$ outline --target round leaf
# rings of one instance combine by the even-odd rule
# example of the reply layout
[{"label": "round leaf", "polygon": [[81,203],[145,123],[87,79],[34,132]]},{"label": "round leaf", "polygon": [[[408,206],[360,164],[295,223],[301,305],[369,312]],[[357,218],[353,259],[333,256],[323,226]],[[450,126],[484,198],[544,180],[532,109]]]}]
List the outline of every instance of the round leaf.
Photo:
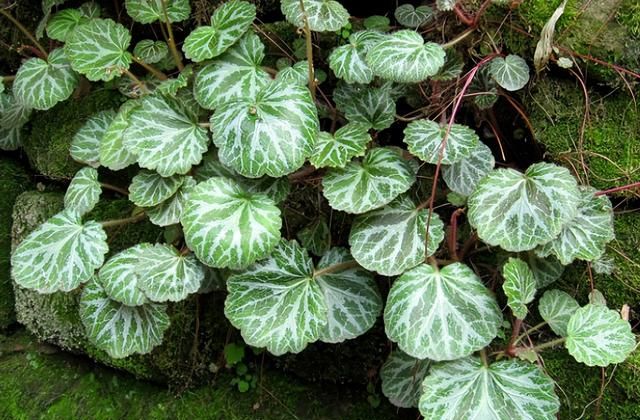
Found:
[{"label": "round leaf", "polygon": [[516,55],[508,55],[504,58],[502,57],[498,57],[492,60],[489,65],[489,70],[494,79],[500,86],[509,91],[515,91],[524,87],[529,80],[529,68],[524,59]]},{"label": "round leaf", "polygon": [[125,5],[128,15],[135,21],[145,24],[152,23],[156,21],[167,22],[167,16],[169,22],[179,22],[188,19],[191,12],[190,2],[187,0],[126,0]]},{"label": "round leaf", "polygon": [[98,171],[90,167],[84,167],[77,172],[71,182],[64,196],[64,204],[65,208],[73,209],[82,215],[86,214],[93,209],[98,202],[102,191],[100,183],[98,181]]},{"label": "round leaf", "polygon": [[503,284],[503,289],[508,299],[508,305],[517,319],[523,320],[526,316],[528,312],[527,304],[534,300],[536,289],[536,282],[533,273],[525,261],[515,258],[510,258],[503,268],[503,275],[505,280]]},{"label": "round leaf", "polygon": [[133,177],[129,190],[129,200],[138,206],[143,207],[149,207],[157,205],[165,201],[175,194],[186,178],[180,175],[174,175],[170,177],[163,177],[152,171],[143,170]]},{"label": "round leaf", "polygon": [[538,304],[538,308],[540,315],[549,325],[552,330],[557,334],[563,337],[567,335],[567,326],[571,317],[580,307],[577,301],[567,293],[559,290],[554,289],[546,291],[540,299]]},{"label": "round leaf", "polygon": [[124,145],[124,134],[130,124],[130,119],[131,113],[140,105],[139,101],[129,100],[122,105],[104,133],[102,140],[99,145],[99,160],[100,164],[114,171],[121,170],[137,161],[137,156],[132,153]]},{"label": "round leaf", "polygon": [[138,42],[134,48],[134,55],[140,59],[144,62],[150,64],[157,63],[169,54],[169,49],[167,44],[163,41],[154,41],[149,39],[145,39]]},{"label": "round leaf", "polygon": [[289,22],[298,27],[305,28],[304,18],[305,16],[311,31],[322,32],[334,32],[339,30],[344,26],[348,24],[350,15],[348,11],[337,1],[331,0],[302,0],[304,7],[304,13],[301,7],[301,0],[281,0],[281,11]]},{"label": "round leaf", "polygon": [[367,144],[371,141],[371,137],[368,132],[367,125],[359,123],[350,123],[340,128],[332,135],[326,132],[320,132],[312,155],[309,159],[310,163],[317,168],[330,167],[342,168],[354,157],[364,156]]},{"label": "round leaf", "polygon": [[47,36],[51,39],[63,42],[66,42],[68,37],[72,34],[79,24],[84,23],[88,20],[79,9],[65,9],[53,15],[46,25]]},{"label": "round leaf", "polygon": [[154,246],[147,243],[141,243],[118,253],[111,257],[99,271],[98,280],[108,298],[128,306],[137,306],[145,304],[148,300],[144,293],[140,288],[140,284],[142,271],[140,266],[142,253]]},{"label": "round leaf", "polygon": [[190,191],[196,186],[196,181],[187,176],[184,182],[172,197],[153,207],[145,210],[146,213],[152,223],[163,227],[179,223]]},{"label": "round leaf", "polygon": [[560,278],[564,270],[564,266],[553,256],[543,258],[536,255],[535,251],[529,251],[526,256],[526,260],[534,275],[537,289],[541,289],[551,284]]},{"label": "round leaf", "polygon": [[73,159],[80,162],[96,168],[101,165],[100,158],[100,150],[101,144],[107,129],[115,119],[116,113],[112,110],[107,110],[96,113],[89,118],[73,137],[70,147],[70,154]]},{"label": "round leaf", "polygon": [[433,10],[428,6],[421,6],[415,7],[411,4],[403,4],[395,9],[394,16],[400,25],[410,28],[417,28],[428,22],[433,16]]},{"label": "round leaf", "polygon": [[338,87],[334,92],[334,98],[339,109],[343,111],[348,121],[367,125],[369,127],[379,131],[387,128],[391,126],[395,120],[396,107],[395,102],[387,89],[367,87],[349,92],[345,92],[346,100],[340,102],[335,96],[341,94]]},{"label": "round leaf", "polygon": [[448,129],[447,125],[443,126],[434,121],[424,119],[413,121],[408,124],[404,131],[404,141],[408,146],[409,151],[415,156],[428,163],[437,164],[446,137],[446,143],[442,152],[442,158],[441,163],[448,165],[458,162],[465,158],[471,156],[479,141],[476,132],[465,125],[453,124],[447,137],[446,134]]},{"label": "round leaf", "polygon": [[389,357],[380,370],[380,375],[382,392],[395,406],[406,408],[417,407],[421,391],[421,385],[429,370],[432,361],[416,359],[399,350],[395,350]]},{"label": "round leaf", "polygon": [[495,160],[491,151],[484,143],[478,141],[476,146],[470,155],[450,165],[443,167],[443,171],[442,175],[447,185],[452,191],[465,196],[469,196],[475,189],[479,181],[495,167]]},{"label": "round leaf", "polygon": [[366,55],[371,46],[383,38],[383,34],[377,31],[369,30],[365,30],[356,32],[350,35],[348,44],[335,48],[331,53],[328,59],[330,67],[338,78],[345,80],[348,83],[356,83],[369,84],[373,79],[373,72],[366,63]]}]

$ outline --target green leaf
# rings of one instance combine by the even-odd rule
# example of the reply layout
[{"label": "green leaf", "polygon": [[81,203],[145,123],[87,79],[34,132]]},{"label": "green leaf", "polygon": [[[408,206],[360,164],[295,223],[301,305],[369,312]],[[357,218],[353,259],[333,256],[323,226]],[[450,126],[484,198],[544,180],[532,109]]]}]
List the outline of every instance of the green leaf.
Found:
[{"label": "green leaf", "polygon": [[438,73],[439,69],[444,65],[445,53],[441,46],[432,42],[425,43],[421,36],[413,30],[400,30],[390,35],[386,35],[384,39],[371,47],[366,57],[367,63],[376,75],[388,80],[405,83],[415,83],[420,82]]},{"label": "green leaf", "polygon": [[363,20],[363,24],[366,29],[372,30],[376,30],[384,32],[390,30],[390,20],[387,16],[373,15],[367,17]]},{"label": "green leaf", "polygon": [[0,127],[0,150],[4,150],[9,151],[16,150],[22,146],[22,126],[18,127]]},{"label": "green leaf", "polygon": [[358,123],[350,123],[338,129],[333,135],[323,131],[321,131],[316,142],[314,151],[309,160],[311,164],[317,168],[330,167],[344,168],[353,157],[364,156],[367,144],[371,141],[371,137],[368,132],[368,128],[366,124]]},{"label": "green leaf", "polygon": [[98,275],[98,281],[109,299],[113,300],[128,306],[139,306],[148,303],[148,299],[140,288],[141,276],[143,272],[140,265],[142,254],[148,249],[154,246],[148,243],[141,243],[122,251],[109,258],[109,259],[100,269]]},{"label": "green leaf", "polygon": [[251,25],[256,16],[256,9],[254,5],[245,1],[235,0],[231,0],[218,7],[214,12],[211,18],[211,25],[198,27],[187,36],[182,47],[186,57],[195,62],[198,62],[218,56],[224,52],[236,42],[247,30]]},{"label": "green leaf", "polygon": [[353,256],[364,268],[386,276],[392,276],[401,274],[408,269],[412,268],[423,262],[426,257],[435,253],[444,237],[444,226],[438,215],[434,213],[431,218],[429,226],[428,244],[425,250],[428,209],[418,209],[412,199],[404,194],[384,207],[358,216],[354,220],[349,237],[349,242]]},{"label": "green leaf", "polygon": [[529,68],[524,59],[516,55],[507,55],[505,58],[501,57],[494,58],[489,65],[489,71],[497,83],[503,88],[509,91],[515,91],[524,87],[529,82]]},{"label": "green leaf", "polygon": [[281,0],[281,11],[285,16],[287,21],[300,28],[305,28],[304,18],[305,14],[311,31],[322,32],[334,32],[339,30],[344,26],[348,24],[350,15],[348,11],[337,1],[331,0],[302,0],[304,7],[304,13],[301,7],[301,0]]},{"label": "green leaf", "polygon": [[404,130],[404,137],[403,141],[408,145],[408,149],[413,155],[426,162],[434,164],[438,163],[443,144],[446,135],[446,142],[442,156],[441,164],[449,165],[460,161],[470,156],[476,148],[479,142],[478,137],[474,130],[464,125],[458,124],[453,124],[447,137],[448,126],[442,126],[438,123],[431,120],[423,119],[410,122]]},{"label": "green leaf", "polygon": [[530,250],[556,237],[562,229],[577,213],[579,191],[575,180],[566,168],[543,162],[531,165],[524,174],[509,168],[496,169],[482,179],[468,201],[469,210],[468,215],[470,224],[476,229],[480,238],[489,245],[497,245],[508,251],[516,252]]},{"label": "green leaf", "polygon": [[415,29],[423,25],[433,18],[434,13],[431,7],[423,5],[424,6],[415,7],[411,4],[403,4],[395,9],[394,16],[399,24],[406,27]]},{"label": "green leaf", "polygon": [[245,345],[239,345],[235,343],[230,343],[225,346],[223,351],[224,353],[225,359],[227,366],[231,366],[235,365],[243,360],[245,356]]},{"label": "green leaf", "polygon": [[[351,122],[355,122],[365,124],[369,127],[379,131],[387,128],[391,126],[395,120],[396,106],[394,100],[387,89],[379,88],[366,87],[360,89],[346,88],[344,94],[337,87],[334,95],[338,109],[344,112],[346,118]],[[344,100],[336,99],[335,95],[345,95]]]},{"label": "green leaf", "polygon": [[77,172],[71,182],[64,196],[64,204],[65,208],[73,209],[82,215],[86,214],[93,209],[98,202],[102,191],[100,183],[98,181],[98,171],[94,168],[88,167],[84,167]]},{"label": "green leaf", "polygon": [[109,125],[103,135],[99,145],[99,159],[100,164],[114,171],[121,170],[137,161],[137,156],[124,146],[124,135],[130,124],[130,116],[135,109],[140,106],[140,101],[129,100],[122,105]]},{"label": "green leaf", "polygon": [[78,26],[79,24],[87,22],[87,17],[78,9],[65,9],[53,15],[46,25],[47,36],[51,39],[63,42],[66,42],[68,38]]},{"label": "green leaf", "polygon": [[95,270],[104,263],[104,255],[108,252],[107,237],[100,223],[92,221],[82,223],[81,214],[73,209],[66,209],[49,219],[32,232],[18,246],[11,256],[12,277],[19,286],[29,289],[33,289],[41,293],[52,293],[58,291],[70,291],[89,280],[93,275]]},{"label": "green leaf", "polygon": [[590,187],[581,186],[580,191],[577,215],[565,225],[558,237],[543,245],[538,252],[543,257],[553,253],[559,259],[562,264],[567,265],[571,263],[576,259],[591,261],[598,259],[603,255],[607,244],[615,238],[613,220],[613,211],[611,203],[606,195],[595,196],[597,189]]},{"label": "green leaf", "polygon": [[167,22],[167,17],[169,22],[179,22],[188,19],[191,12],[190,4],[188,0],[126,0],[125,5],[128,15],[135,21],[145,24],[149,24],[156,21]]},{"label": "green leaf", "polygon": [[52,12],[53,7],[65,3],[66,0],[42,0],[42,7],[43,17],[39,22],[36,28],[35,33],[37,39],[41,39],[43,37],[45,29]]},{"label": "green leaf", "polygon": [[163,41],[154,41],[149,39],[145,39],[138,42],[134,48],[133,54],[142,61],[149,64],[157,63],[169,54],[169,49],[167,43]]},{"label": "green leaf", "polygon": [[545,292],[539,301],[538,308],[540,315],[549,325],[552,330],[557,334],[564,337],[567,337],[567,326],[571,317],[580,307],[577,301],[567,293],[556,289],[552,289]]},{"label": "green leaf", "polygon": [[181,217],[186,243],[201,261],[210,266],[220,268],[242,268],[269,254],[276,246],[280,238],[281,217],[280,211],[272,200],[263,194],[249,192],[234,180],[228,178],[214,177],[197,185],[190,193]]},{"label": "green leaf", "polygon": [[124,134],[124,145],[134,154],[138,156],[138,162],[141,167],[155,170],[161,175],[167,177],[176,174],[184,174],[201,161],[203,153],[207,151],[209,140],[207,130],[199,125],[197,107],[190,96],[183,98],[175,98],[154,95],[145,97],[140,100],[141,105],[133,110],[130,115],[130,124]]},{"label": "green leaf", "polygon": [[303,247],[313,254],[319,256],[321,256],[329,250],[331,246],[331,233],[328,225],[324,217],[321,217],[307,225],[297,233],[297,237],[300,241]]},{"label": "green leaf", "polygon": [[137,285],[151,301],[158,302],[170,301],[175,302],[183,300],[190,294],[198,291],[205,274],[204,268],[192,254],[183,255],[171,245],[161,244],[142,249],[138,256],[139,262],[137,269],[139,275]]},{"label": "green leaf", "polygon": [[493,169],[495,165],[495,159],[490,149],[483,143],[478,141],[476,146],[470,155],[450,165],[443,167],[443,178],[450,190],[464,196],[468,196],[472,194],[476,187],[479,181]]},{"label": "green leaf", "polygon": [[337,343],[360,336],[371,328],[382,311],[382,299],[373,275],[360,267],[354,267],[334,272],[321,273],[323,269],[328,269],[333,266],[353,261],[349,251],[343,248],[331,248],[319,261],[314,277],[323,295],[325,304],[327,308],[327,325],[320,331],[319,339],[328,343]]},{"label": "green leaf", "polygon": [[128,306],[110,299],[100,284],[96,281],[92,281],[84,288],[80,300],[80,317],[84,325],[87,337],[95,345],[106,352],[111,358],[123,358],[136,353],[141,354],[149,353],[153,348],[162,343],[164,333],[169,326],[170,321],[165,304],[148,303],[140,306]]},{"label": "green leaf", "polygon": [[129,200],[139,207],[149,207],[157,205],[169,199],[178,190],[185,180],[185,177],[181,175],[175,175],[168,177],[162,177],[156,172],[145,170],[141,170],[137,175],[133,177],[129,190]]},{"label": "green leaf", "polygon": [[348,213],[359,214],[384,206],[401,194],[407,191],[416,180],[416,168],[411,161],[405,160],[397,150],[390,148],[374,148],[369,151],[361,161],[353,161],[347,164],[345,168],[334,168],[329,170],[323,178],[322,182],[324,195],[333,209],[344,211]]},{"label": "green leaf", "polygon": [[449,50],[446,55],[444,66],[442,67],[436,75],[432,76],[431,80],[440,81],[451,81],[457,79],[461,75],[464,68],[464,62],[461,55],[454,51]]},{"label": "green leaf", "polygon": [[261,66],[264,55],[264,46],[257,35],[252,32],[248,32],[231,48],[216,60],[204,67],[197,73],[194,84],[194,90],[195,98],[202,107],[208,109],[216,109],[222,104],[246,97],[256,97],[259,91],[271,82],[271,77]]},{"label": "green leaf", "polygon": [[537,290],[546,287],[560,278],[564,270],[564,266],[553,256],[543,258],[536,255],[535,251],[529,251],[526,255],[526,260],[533,273],[536,283]]},{"label": "green leaf", "polygon": [[21,146],[22,128],[29,119],[33,109],[27,107],[12,94],[0,93],[0,150],[15,150]]},{"label": "green leaf", "polygon": [[567,327],[567,336],[565,344],[568,351],[576,360],[589,366],[598,366],[605,367],[611,364],[620,363],[626,359],[635,347],[636,341],[628,321],[621,319],[619,313],[602,305],[588,304],[576,310],[569,320]]},{"label": "green leaf", "polygon": [[528,312],[527,304],[533,301],[536,291],[536,282],[533,273],[527,263],[517,258],[509,258],[507,263],[503,267],[503,275],[504,279],[503,288],[504,292],[508,299],[508,305],[517,319],[523,320],[526,316]]},{"label": "green leaf", "polygon": [[97,113],[91,116],[78,131],[74,136],[71,143],[69,152],[72,158],[77,161],[96,168],[101,165],[100,158],[100,146],[107,129],[115,119],[116,113],[112,110],[105,110]]},{"label": "green leaf", "polygon": [[449,11],[453,10],[457,1],[458,0],[436,0],[436,6],[438,10],[443,11]]},{"label": "green leaf", "polygon": [[497,420],[555,420],[560,407],[560,402],[554,391],[554,381],[533,364],[515,359],[499,361],[485,367],[477,357],[466,358],[432,366],[429,374],[423,382],[423,392],[419,404],[420,413],[427,419],[449,420],[468,419]]},{"label": "green leaf", "polygon": [[370,30],[362,30],[354,33],[350,35],[348,44],[335,48],[328,57],[329,65],[337,77],[344,80],[348,83],[356,83],[369,84],[373,79],[373,72],[366,63],[366,55],[372,45],[380,41],[384,36],[381,32]]},{"label": "green leaf", "polygon": [[427,358],[437,361],[444,360],[451,360],[466,356],[487,346],[496,336],[502,321],[502,314],[493,295],[482,283],[478,277],[472,270],[462,263],[454,263],[444,267],[439,270],[430,265],[422,264],[406,272],[394,281],[388,296],[384,316],[386,334],[390,340],[397,342],[400,348],[409,355],[422,359]]},{"label": "green leaf", "polygon": [[168,199],[155,206],[145,210],[145,212],[153,224],[160,226],[167,226],[179,223],[190,191],[196,186],[196,181],[192,178],[187,176],[182,184],[176,193]]},{"label": "green leaf", "polygon": [[175,98],[181,93],[182,93],[181,89],[187,87],[193,75],[193,65],[187,65],[180,73],[176,78],[171,78],[160,82],[156,88],[155,93],[159,93],[165,95]]},{"label": "green leaf", "polygon": [[132,37],[129,32],[124,26],[109,19],[92,19],[80,25],[70,34],[65,45],[65,51],[73,69],[78,72],[85,75],[90,81],[109,81],[121,75],[123,71],[128,69],[132,60],[132,55],[127,51]]},{"label": "green leaf", "polygon": [[380,375],[382,392],[389,400],[394,405],[403,408],[417,407],[421,392],[421,385],[428,372],[432,361],[416,359],[399,350],[395,350],[390,355],[380,370]]},{"label": "green leaf", "polygon": [[93,1],[89,1],[82,4],[78,9],[82,14],[84,16],[88,18],[98,18],[101,14],[101,10],[100,6]]},{"label": "green leaf", "polygon": [[13,93],[25,106],[39,110],[48,110],[56,104],[69,98],[78,84],[78,75],[72,69],[65,55],[64,50],[59,48],[49,54],[48,62],[39,58],[32,58],[23,63],[16,75],[13,86]]},{"label": "green leaf", "polygon": [[268,175],[272,177],[279,177],[293,172],[302,166],[305,160],[312,154],[314,143],[319,131],[319,124],[316,107],[306,87],[287,84],[280,80],[269,84],[254,97],[243,97],[219,107],[210,119],[215,144],[219,149],[220,161],[225,165],[234,169],[241,175],[252,178]]},{"label": "green leaf", "polygon": [[293,84],[303,86],[307,86],[309,78],[308,65],[308,61],[304,60],[295,63],[291,66],[282,69],[278,72],[276,76],[276,80],[284,84]]}]

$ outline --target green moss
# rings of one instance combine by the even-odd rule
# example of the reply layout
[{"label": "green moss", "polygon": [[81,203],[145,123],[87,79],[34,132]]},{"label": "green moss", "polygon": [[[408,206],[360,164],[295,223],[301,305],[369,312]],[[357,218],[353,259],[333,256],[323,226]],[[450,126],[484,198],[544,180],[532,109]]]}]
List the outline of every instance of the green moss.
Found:
[{"label": "green moss", "polygon": [[617,19],[620,24],[627,28],[630,34],[635,37],[640,38],[640,3],[637,2],[637,0],[624,0],[616,16]]},{"label": "green moss", "polygon": [[600,189],[605,189],[634,182],[640,181],[640,114],[633,102],[623,94],[602,95],[593,90],[589,90],[589,116],[585,128],[582,146],[584,161],[588,169],[586,178],[579,151],[580,135],[584,114],[584,95],[582,90],[577,84],[566,81],[543,79],[535,85],[530,95],[526,100],[526,104],[537,140],[545,145],[550,158],[578,172],[584,183],[588,183]]},{"label": "green moss", "polygon": [[[543,27],[564,0],[528,0],[521,3],[515,12],[531,27],[532,32],[539,33]],[[578,12],[578,6],[579,0],[570,0],[565,7],[565,11],[556,25],[556,29],[562,29],[571,23],[575,19]]]},{"label": "green moss", "polygon": [[120,103],[122,98],[117,91],[103,90],[98,90],[79,100],[71,99],[61,103],[47,111],[34,113],[29,125],[31,129],[23,141],[24,149],[33,168],[43,175],[53,178],[72,178],[75,173],[82,165],[74,161],[69,154],[69,149],[73,136],[84,123],[88,117],[101,110],[116,108]]}]

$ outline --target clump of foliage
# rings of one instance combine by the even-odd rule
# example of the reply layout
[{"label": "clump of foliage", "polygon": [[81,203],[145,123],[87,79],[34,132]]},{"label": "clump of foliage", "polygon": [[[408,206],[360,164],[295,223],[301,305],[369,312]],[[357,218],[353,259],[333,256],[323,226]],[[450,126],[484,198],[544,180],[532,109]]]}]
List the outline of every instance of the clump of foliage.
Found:
[{"label": "clump of foliage", "polygon": [[[435,7],[402,5],[393,14],[399,26],[390,26],[388,18],[357,20],[336,0],[281,0],[282,13],[303,34],[305,61],[279,60],[278,70],[264,66],[265,48],[254,5],[242,0],[226,1],[214,11],[209,24],[189,32],[179,52],[171,26],[190,17],[189,1],[127,0],[126,11],[135,22],[160,25],[167,41],[144,39],[133,45],[130,31],[92,6],[59,10],[46,21],[46,31],[56,47],[24,62],[9,90],[1,95],[2,148],[19,148],[21,130],[33,109],[46,110],[69,98],[82,80],[114,82],[128,99],[119,109],[98,112],[76,133],[68,153],[84,166],[70,182],[65,198],[65,209],[30,234],[12,254],[12,276],[19,286],[45,293],[83,289],[79,312],[90,340],[114,358],[149,352],[161,343],[170,323],[166,305],[222,285],[227,291],[225,314],[249,345],[277,355],[300,352],[315,341],[338,343],[365,334],[382,313],[386,334],[397,346],[381,370],[383,393],[399,407],[417,406],[426,418],[554,419],[560,405],[551,379],[533,363],[544,348],[563,345],[577,361],[596,367],[622,362],[636,346],[630,323],[598,300],[581,307],[571,295],[547,287],[575,260],[598,261],[614,236],[612,204],[604,193],[578,183],[566,168],[540,161],[522,170],[496,166],[495,157],[473,128],[456,119],[463,105],[491,108],[497,95],[519,90],[529,82],[529,68],[523,58],[496,51],[477,59],[468,72],[452,47],[468,33],[445,44],[425,39],[421,28],[451,10],[465,17],[455,1],[437,1]],[[291,184],[312,178],[331,214],[348,213],[354,218],[343,241],[320,212],[295,238],[283,236],[283,211],[291,199]],[[84,218],[110,186],[100,182],[98,167],[118,171],[136,163],[141,168],[125,192],[137,208],[126,220],[95,221]],[[141,243],[105,259],[109,249],[105,227],[136,222],[145,218],[169,231],[163,243]],[[538,294],[537,311],[557,339],[524,345],[520,331]],[[432,100],[448,88],[460,88],[438,111],[420,103],[406,118],[395,114],[399,100],[414,104],[416,93],[429,88]],[[323,59],[313,42],[324,33],[340,43]],[[467,260],[473,251],[493,257],[494,265],[472,266]],[[406,124],[401,143],[383,133],[397,122]],[[485,85],[487,101],[465,96],[476,85]],[[332,91],[325,92],[317,75],[324,62]],[[471,233],[462,242],[457,227],[465,213]],[[489,287],[484,279],[491,273],[502,279],[502,288]],[[386,299],[381,292],[382,276],[394,278]],[[133,62],[149,73],[144,78],[132,74]],[[512,324],[512,338],[503,333],[505,318]],[[434,171],[426,188],[421,173]],[[245,390],[251,385],[244,376],[238,386]],[[448,204],[438,192],[448,192]],[[505,296],[505,312],[498,301]]]}]

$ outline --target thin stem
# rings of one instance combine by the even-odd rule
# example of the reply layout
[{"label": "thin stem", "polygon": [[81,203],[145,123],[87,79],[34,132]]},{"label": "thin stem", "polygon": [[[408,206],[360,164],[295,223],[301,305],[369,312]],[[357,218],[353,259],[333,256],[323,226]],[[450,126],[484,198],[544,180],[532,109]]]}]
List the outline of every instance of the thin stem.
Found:
[{"label": "thin stem", "polygon": [[133,61],[140,65],[157,78],[161,80],[167,80],[168,76],[159,70],[149,64],[148,64],[143,61],[139,57],[133,56]]},{"label": "thin stem", "polygon": [[124,196],[128,196],[128,194],[129,194],[127,190],[107,183],[100,183],[101,187],[107,189],[117,192]]},{"label": "thin stem", "polygon": [[480,350],[480,355],[483,365],[483,366],[488,367],[489,365],[488,358],[486,350],[484,348]]},{"label": "thin stem", "polygon": [[124,69],[123,72],[126,76],[139,86],[143,91],[148,93],[149,91],[144,82],[142,81],[136,76],[127,69]]},{"label": "thin stem", "polygon": [[471,249],[476,243],[478,239],[478,235],[474,232],[465,242],[459,255],[460,260],[463,260],[468,253]]},{"label": "thin stem", "polygon": [[557,339],[532,347],[534,348],[531,349],[537,352],[563,343],[566,341],[566,337],[562,337]]},{"label": "thin stem", "polygon": [[506,347],[505,353],[510,356],[515,356],[515,341],[517,338],[523,322],[521,319],[515,319],[512,328],[512,333],[509,342]]},{"label": "thin stem", "polygon": [[450,229],[448,239],[448,245],[449,253],[451,258],[456,261],[460,261],[457,251],[457,225],[458,217],[466,211],[462,207],[454,211],[451,216],[450,221]]},{"label": "thin stem", "polygon": [[103,228],[107,228],[124,225],[138,222],[142,220],[146,217],[146,214],[143,212],[136,215],[127,218],[110,220],[100,222]]},{"label": "thin stem", "polygon": [[446,43],[441,45],[444,49],[450,48],[454,46],[458,43],[462,41],[472,34],[476,29],[475,27],[470,27],[464,31],[459,35],[457,37]]},{"label": "thin stem", "polygon": [[544,321],[540,323],[527,330],[526,331],[526,332],[520,335],[513,341],[513,346],[517,345],[520,341],[528,335],[548,324]]},{"label": "thin stem", "polygon": [[211,123],[209,122],[202,122],[197,124],[200,125],[198,126],[205,128],[209,128],[211,125]]},{"label": "thin stem", "polygon": [[313,48],[310,29],[305,9],[303,0],[299,1],[304,23],[304,29],[306,44],[306,53],[308,64],[309,89],[311,92],[314,102],[316,97],[315,92],[315,79],[313,61]]},{"label": "thin stem", "polygon": [[167,9],[167,0],[162,0],[162,3],[164,18],[168,35],[168,39],[167,39],[169,47],[175,63],[179,71],[182,71],[184,68],[184,64],[183,64],[175,42],[172,26],[168,18]]},{"label": "thin stem", "polygon": [[38,49],[43,55],[46,60],[48,60],[48,53],[29,30],[24,26],[8,12],[4,9],[0,9],[0,14],[4,15],[7,19],[11,21]]},{"label": "thin stem", "polygon": [[323,268],[319,270],[314,270],[313,277],[316,278],[323,275],[340,272],[348,269],[357,267],[360,265],[354,260],[350,260],[340,263],[336,264]]},{"label": "thin stem", "polygon": [[456,4],[453,9],[456,15],[465,25],[469,26],[473,26],[474,24],[474,20],[466,15],[464,11],[462,10],[458,4]]},{"label": "thin stem", "polygon": [[16,76],[14,75],[10,75],[12,76],[3,76],[2,79],[3,82],[12,82],[14,81]]},{"label": "thin stem", "polygon": [[632,189],[636,188],[640,188],[640,182],[636,182],[634,183],[625,185],[606,190],[596,192],[594,195],[596,196],[605,195],[613,193]]}]

